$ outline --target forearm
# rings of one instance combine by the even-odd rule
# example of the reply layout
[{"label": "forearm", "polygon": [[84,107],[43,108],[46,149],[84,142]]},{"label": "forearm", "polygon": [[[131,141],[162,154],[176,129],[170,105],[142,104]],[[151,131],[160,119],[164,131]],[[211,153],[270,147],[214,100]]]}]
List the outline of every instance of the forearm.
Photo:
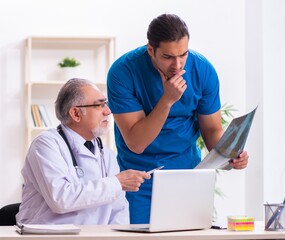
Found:
[{"label": "forearm", "polygon": [[170,109],[172,105],[169,103],[162,97],[157,104],[153,110],[149,115],[143,117],[134,124],[123,136],[126,143],[129,149],[134,152],[138,154],[142,153],[154,140],[160,132],[169,114]]},{"label": "forearm", "polygon": [[220,111],[217,111],[216,113],[208,115],[198,115],[198,119],[200,127],[201,134],[205,143],[206,146],[209,151],[216,146],[216,145],[222,136],[224,131],[222,127]]},{"label": "forearm", "polygon": [[220,139],[223,134],[223,129],[219,129],[217,130],[216,130],[209,132],[203,136],[204,141],[206,146],[208,150],[209,151],[216,146],[216,145]]},{"label": "forearm", "polygon": [[108,178],[104,178],[97,181],[90,181],[84,185],[82,184],[66,183],[59,189],[51,189],[51,193],[43,192],[42,190],[42,195],[44,196],[45,200],[53,212],[60,214],[76,211],[92,207],[98,207],[107,204],[111,204],[121,193],[119,183],[115,189],[114,186],[111,182],[112,181],[109,176]]}]

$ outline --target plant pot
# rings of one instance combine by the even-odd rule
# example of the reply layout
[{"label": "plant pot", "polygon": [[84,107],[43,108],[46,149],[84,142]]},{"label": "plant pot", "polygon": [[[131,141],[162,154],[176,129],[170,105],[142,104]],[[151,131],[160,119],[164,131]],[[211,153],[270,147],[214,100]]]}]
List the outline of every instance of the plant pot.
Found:
[{"label": "plant pot", "polygon": [[78,72],[76,67],[63,67],[62,69],[61,67],[62,73],[61,80],[64,81],[68,81],[70,79],[79,77],[78,76]]}]

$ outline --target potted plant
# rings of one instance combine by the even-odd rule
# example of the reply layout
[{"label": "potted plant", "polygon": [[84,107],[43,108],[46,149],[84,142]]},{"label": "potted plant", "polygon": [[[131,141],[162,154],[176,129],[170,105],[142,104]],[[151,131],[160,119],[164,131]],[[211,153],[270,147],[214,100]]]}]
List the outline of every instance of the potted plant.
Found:
[{"label": "potted plant", "polygon": [[62,67],[60,68],[71,67],[76,67],[80,65],[80,61],[79,63],[76,59],[73,58],[65,57],[62,61],[58,63],[58,66]]},{"label": "potted plant", "polygon": [[62,79],[66,81],[72,78],[78,77],[77,76],[77,71],[76,66],[77,68],[80,64],[81,63],[74,58],[66,57],[62,60],[62,61],[58,63],[58,65],[62,70]]}]

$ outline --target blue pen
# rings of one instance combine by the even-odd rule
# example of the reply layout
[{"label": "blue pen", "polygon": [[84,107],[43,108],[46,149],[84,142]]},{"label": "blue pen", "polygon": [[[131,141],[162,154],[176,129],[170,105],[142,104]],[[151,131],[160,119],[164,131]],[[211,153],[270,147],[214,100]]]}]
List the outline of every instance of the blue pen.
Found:
[{"label": "blue pen", "polygon": [[265,229],[268,229],[275,220],[280,214],[284,207],[285,201],[285,197],[281,206],[278,206],[278,207],[274,212],[271,217],[268,221],[265,227]]}]

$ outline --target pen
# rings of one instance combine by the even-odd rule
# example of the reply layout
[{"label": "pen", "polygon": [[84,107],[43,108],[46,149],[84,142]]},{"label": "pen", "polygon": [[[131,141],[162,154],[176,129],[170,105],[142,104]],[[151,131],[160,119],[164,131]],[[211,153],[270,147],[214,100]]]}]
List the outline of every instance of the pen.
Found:
[{"label": "pen", "polygon": [[212,224],[211,229],[220,229],[218,230],[226,229],[226,227],[219,226],[215,225],[213,225]]},{"label": "pen", "polygon": [[155,168],[147,172],[148,174],[152,174],[154,171],[162,169],[164,166],[160,166],[160,167]]},{"label": "pen", "polygon": [[[278,206],[278,208],[274,211],[272,215],[268,221],[265,227],[265,229],[269,229],[269,228],[271,225],[276,219],[280,214],[284,207],[285,201],[285,197],[282,204],[283,205]],[[281,228],[282,226],[279,222],[278,220],[279,225],[281,225]]]}]

